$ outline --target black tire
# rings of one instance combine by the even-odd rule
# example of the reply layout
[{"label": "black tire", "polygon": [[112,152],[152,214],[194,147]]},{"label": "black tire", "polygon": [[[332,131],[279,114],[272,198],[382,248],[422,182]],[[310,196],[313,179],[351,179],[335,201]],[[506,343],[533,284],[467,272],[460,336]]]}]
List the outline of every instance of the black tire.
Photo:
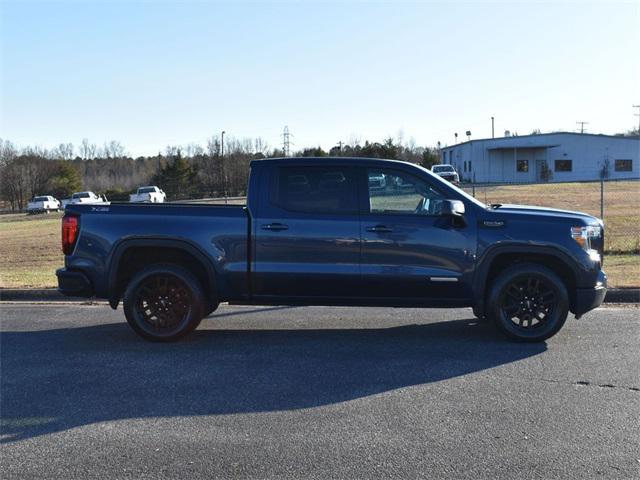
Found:
[{"label": "black tire", "polygon": [[569,301],[566,287],[560,278],[551,270],[541,265],[532,263],[515,264],[503,271],[491,285],[487,300],[486,310],[487,316],[503,334],[514,340],[526,342],[538,342],[546,340],[556,334],[562,327],[567,319],[569,308]]},{"label": "black tire", "polygon": [[124,311],[127,321],[135,332],[147,340],[159,342],[168,342],[175,341],[187,335],[196,329],[204,315],[206,302],[202,288],[196,277],[189,271],[179,266],[171,264],[156,264],[148,267],[139,272],[132,278],[127,287],[123,299]]}]

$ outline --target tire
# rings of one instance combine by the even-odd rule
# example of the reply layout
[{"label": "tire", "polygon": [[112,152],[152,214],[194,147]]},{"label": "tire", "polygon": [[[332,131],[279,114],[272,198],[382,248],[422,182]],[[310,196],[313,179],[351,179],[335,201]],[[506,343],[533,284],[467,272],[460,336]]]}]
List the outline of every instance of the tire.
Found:
[{"label": "tire", "polygon": [[168,342],[175,341],[187,335],[196,329],[204,315],[206,302],[202,288],[196,277],[189,271],[179,266],[171,264],[156,264],[148,267],[137,273],[128,284],[123,299],[124,312],[128,323],[137,334],[149,341],[162,342]]},{"label": "tire", "polygon": [[541,265],[532,263],[524,263],[512,266],[503,271],[495,280],[491,286],[487,301],[486,310],[487,316],[502,333],[513,340],[527,342],[541,342],[555,335],[562,327],[567,319],[569,308],[569,300],[566,287],[560,278],[551,270]]}]

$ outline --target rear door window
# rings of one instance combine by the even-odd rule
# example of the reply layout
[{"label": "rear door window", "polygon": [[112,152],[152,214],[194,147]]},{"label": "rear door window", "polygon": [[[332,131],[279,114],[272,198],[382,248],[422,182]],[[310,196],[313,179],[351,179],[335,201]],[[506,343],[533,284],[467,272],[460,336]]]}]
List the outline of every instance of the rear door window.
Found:
[{"label": "rear door window", "polygon": [[358,212],[356,170],[352,168],[339,166],[314,167],[306,167],[294,166],[292,167],[277,167],[275,180],[276,184],[271,197],[271,203],[283,209],[294,212],[340,214],[352,214]]}]

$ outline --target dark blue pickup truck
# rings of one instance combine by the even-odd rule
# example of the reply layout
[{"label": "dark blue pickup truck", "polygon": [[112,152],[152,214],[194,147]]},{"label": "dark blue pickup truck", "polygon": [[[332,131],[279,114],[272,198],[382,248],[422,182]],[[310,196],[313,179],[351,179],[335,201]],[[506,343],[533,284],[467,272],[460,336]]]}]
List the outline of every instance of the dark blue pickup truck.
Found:
[{"label": "dark blue pickup truck", "polygon": [[345,158],[285,158],[252,162],[246,206],[167,204],[68,205],[61,225],[65,267],[57,271],[60,291],[67,295],[106,298],[114,309],[122,299],[125,315],[132,328],[147,340],[173,341],[196,329],[202,318],[215,310],[220,302],[289,305],[335,305],[413,307],[471,307],[478,318],[492,321],[506,336],[523,341],[541,341],[553,336],[563,325],[570,311],[578,317],[601,304],[606,292],[606,277],[601,268],[604,240],[603,221],[583,213],[514,205],[486,205],[419,166],[399,161]]}]

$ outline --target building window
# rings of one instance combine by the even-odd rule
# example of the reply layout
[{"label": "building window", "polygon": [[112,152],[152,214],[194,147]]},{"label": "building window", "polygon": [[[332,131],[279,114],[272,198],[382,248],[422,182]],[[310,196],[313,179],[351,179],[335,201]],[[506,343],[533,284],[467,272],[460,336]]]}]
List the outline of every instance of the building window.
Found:
[{"label": "building window", "polygon": [[527,172],[529,171],[529,167],[528,160],[517,160],[517,172]]},{"label": "building window", "polygon": [[472,170],[472,162],[471,159],[468,163],[468,169],[470,173]]},{"label": "building window", "polygon": [[466,174],[467,170],[467,161],[464,161],[463,170]]},{"label": "building window", "polygon": [[617,159],[619,160],[615,160],[615,171],[618,172],[631,172],[632,170],[632,160],[628,159]]},{"label": "building window", "polygon": [[555,171],[558,172],[571,172],[572,170],[572,160],[555,160]]}]

